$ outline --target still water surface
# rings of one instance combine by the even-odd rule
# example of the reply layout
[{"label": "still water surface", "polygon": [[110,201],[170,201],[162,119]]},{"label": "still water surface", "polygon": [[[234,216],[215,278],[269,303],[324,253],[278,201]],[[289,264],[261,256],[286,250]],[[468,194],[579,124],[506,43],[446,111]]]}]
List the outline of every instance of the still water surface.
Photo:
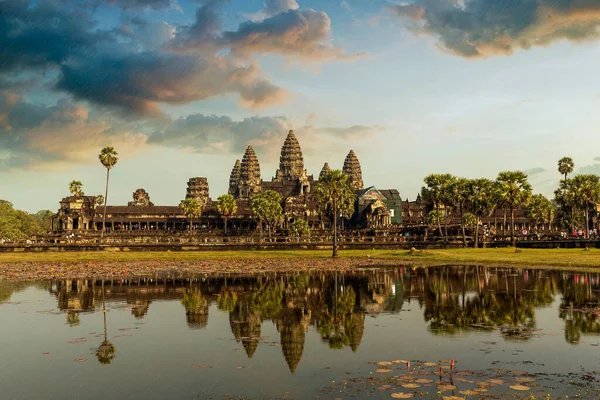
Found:
[{"label": "still water surface", "polygon": [[560,396],[600,398],[600,362],[599,274],[501,268],[449,267],[426,269],[402,267],[342,273],[309,273],[213,276],[157,276],[124,280],[92,278],[85,280],[57,280],[34,282],[0,282],[0,387],[2,399],[115,399],[330,398],[391,398],[394,393],[414,394],[415,398],[440,398],[452,395],[469,398],[490,395],[505,398],[555,398]]}]

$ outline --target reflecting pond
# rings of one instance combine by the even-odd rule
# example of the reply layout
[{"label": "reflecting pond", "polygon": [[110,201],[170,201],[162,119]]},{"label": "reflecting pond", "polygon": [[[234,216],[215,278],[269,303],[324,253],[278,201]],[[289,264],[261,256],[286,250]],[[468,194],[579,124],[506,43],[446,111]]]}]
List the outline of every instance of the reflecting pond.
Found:
[{"label": "reflecting pond", "polygon": [[600,398],[599,366],[600,346],[600,274],[542,270],[450,266],[431,268],[392,268],[368,269],[347,273],[305,273],[245,275],[159,275],[123,280],[97,278],[30,282],[0,282],[0,385],[3,399],[108,399],[333,398],[547,398],[568,397]]}]

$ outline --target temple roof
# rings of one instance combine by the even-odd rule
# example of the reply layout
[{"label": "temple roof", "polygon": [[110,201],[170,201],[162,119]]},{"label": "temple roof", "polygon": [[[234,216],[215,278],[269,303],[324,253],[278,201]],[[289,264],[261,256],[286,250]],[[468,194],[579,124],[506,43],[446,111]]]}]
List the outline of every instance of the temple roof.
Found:
[{"label": "temple roof", "polygon": [[325,164],[323,166],[319,175],[319,180],[322,180],[326,174],[327,173],[330,171],[331,171],[331,169],[328,163],[326,161]]},{"label": "temple roof", "polygon": [[241,171],[241,163],[239,159],[238,158],[235,163],[230,175],[229,186],[229,188],[228,193],[235,196],[237,191],[237,187],[239,183]]}]

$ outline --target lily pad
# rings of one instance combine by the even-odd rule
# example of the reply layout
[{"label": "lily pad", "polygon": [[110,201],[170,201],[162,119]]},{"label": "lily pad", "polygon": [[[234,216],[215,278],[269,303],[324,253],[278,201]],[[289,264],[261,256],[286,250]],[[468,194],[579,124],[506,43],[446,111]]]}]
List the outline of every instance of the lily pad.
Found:
[{"label": "lily pad", "polygon": [[403,399],[407,399],[415,397],[413,396],[415,395],[411,393],[395,392],[396,393],[392,393],[391,396],[392,398]]},{"label": "lily pad", "polygon": [[411,383],[406,383],[401,385],[402,387],[412,389],[419,388],[420,386],[419,384]]},{"label": "lily pad", "polygon": [[389,373],[394,372],[390,369],[377,369],[376,372],[379,373]]},{"label": "lily pad", "polygon": [[438,385],[438,387],[437,387],[439,391],[443,391],[456,390],[457,388],[456,386],[447,384],[440,384],[442,385]]},{"label": "lily pad", "polygon": [[514,390],[521,391],[527,391],[531,389],[530,387],[522,385],[513,385],[508,387]]}]

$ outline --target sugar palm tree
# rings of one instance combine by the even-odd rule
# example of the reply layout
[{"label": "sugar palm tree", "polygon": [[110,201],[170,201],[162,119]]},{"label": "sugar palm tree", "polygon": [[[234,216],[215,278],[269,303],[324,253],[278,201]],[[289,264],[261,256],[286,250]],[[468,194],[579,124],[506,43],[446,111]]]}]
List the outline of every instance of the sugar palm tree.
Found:
[{"label": "sugar palm tree", "polygon": [[564,174],[564,179],[566,182],[567,178],[567,175],[573,172],[574,168],[574,163],[571,157],[562,157],[558,162],[558,170],[563,176]]},{"label": "sugar palm tree", "polygon": [[585,219],[586,223],[585,228],[585,237],[589,239],[589,219],[590,205],[595,207],[600,201],[600,179],[597,175],[591,174],[586,174],[582,175],[578,175],[574,177],[575,196],[581,207],[585,209]]},{"label": "sugar palm tree", "polygon": [[103,219],[101,236],[103,237],[106,229],[105,223],[106,215],[106,211],[108,194],[109,176],[110,170],[115,166],[118,161],[118,154],[113,147],[104,147],[99,154],[99,159],[102,165],[106,168],[107,172],[106,179],[106,185],[104,199],[104,204]]},{"label": "sugar palm tree", "polygon": [[498,197],[501,203],[511,211],[511,242],[514,247],[516,244],[516,239],[514,233],[514,212],[516,208],[525,207],[528,203],[531,196],[531,186],[527,180],[527,175],[521,171],[503,171],[505,172],[500,172],[496,180],[497,192]]},{"label": "sugar palm tree", "polygon": [[491,180],[483,178],[476,179],[468,181],[468,201],[470,209],[476,217],[475,230],[475,247],[478,248],[479,232],[479,223],[483,214],[488,212],[494,210],[494,205],[495,191],[494,184]]},{"label": "sugar palm tree", "polygon": [[82,189],[82,182],[78,180],[74,180],[69,183],[69,192],[75,196],[84,196],[84,193]]},{"label": "sugar palm tree", "polygon": [[[450,174],[430,174],[423,179],[426,186],[422,191],[422,196],[434,203],[435,210],[439,210],[442,203],[446,209],[446,203],[449,203],[451,198],[451,188],[456,178]],[[448,218],[445,218],[445,231],[443,235],[446,242],[448,238],[447,231],[447,226]],[[442,234],[441,221],[438,217],[437,223],[440,234]],[[436,216],[441,216],[441,214],[437,212]]]},{"label": "sugar palm tree", "polygon": [[336,258],[338,254],[337,243],[337,225],[339,210],[345,210],[355,203],[356,195],[349,181],[348,176],[339,170],[330,170],[319,181],[314,192],[315,199],[324,207],[331,207],[333,214],[333,242],[332,257]]},{"label": "sugar palm tree", "polygon": [[96,356],[98,360],[101,364],[110,364],[115,357],[116,348],[107,338],[107,311],[105,307],[105,298],[104,279],[102,282],[102,300],[104,323],[104,340],[101,344],[96,351]]},{"label": "sugar palm tree", "polygon": [[454,207],[459,209],[460,222],[462,233],[463,243],[463,247],[467,247],[466,239],[466,235],[465,228],[468,226],[463,223],[464,211],[468,202],[469,194],[470,194],[468,188],[469,180],[465,178],[454,178],[449,188],[449,192],[447,201],[450,206]]},{"label": "sugar palm tree", "polygon": [[543,224],[551,222],[554,217],[554,207],[551,201],[541,194],[537,194],[532,196],[531,200],[525,210],[526,216],[536,222],[536,229],[539,229],[539,223]]},{"label": "sugar palm tree", "polygon": [[202,212],[202,204],[198,199],[194,198],[189,198],[184,200],[180,203],[180,207],[183,213],[186,217],[190,219],[190,223],[189,228],[190,232],[192,230],[193,220],[194,217],[199,217]]},{"label": "sugar palm tree", "polygon": [[237,204],[235,198],[229,194],[225,194],[218,197],[217,202],[217,210],[224,220],[225,226],[225,235],[227,232],[227,221],[230,216],[234,215],[237,211]]}]

